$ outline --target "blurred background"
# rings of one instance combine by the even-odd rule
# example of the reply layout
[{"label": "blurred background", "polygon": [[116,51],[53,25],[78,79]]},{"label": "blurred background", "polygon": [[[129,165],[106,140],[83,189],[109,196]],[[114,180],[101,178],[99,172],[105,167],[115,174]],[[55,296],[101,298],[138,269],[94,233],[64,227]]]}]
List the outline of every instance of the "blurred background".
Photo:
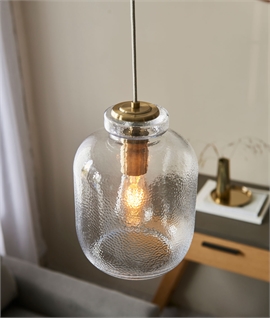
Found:
[{"label": "blurred background", "polygon": [[[106,108],[119,102],[132,99],[132,87],[129,1],[11,1],[11,6],[23,77],[27,122],[30,130],[31,150],[34,167],[34,180],[38,210],[37,216],[43,241],[39,256],[44,266],[151,301],[161,279],[137,282],[124,281],[109,276],[95,269],[87,260],[81,250],[75,232],[72,165],[75,153],[81,142],[94,131],[103,126],[103,114]],[[164,106],[170,112],[170,127],[190,141],[199,160],[201,174],[216,175],[218,156],[227,156],[231,161],[231,179],[269,186],[269,144],[270,140],[269,121],[269,5],[261,1],[203,1],[137,1],[137,31],[138,93],[139,99]],[[269,284],[264,282],[194,263],[188,269],[185,276],[174,293],[170,303],[214,316],[264,317],[269,314]]]}]

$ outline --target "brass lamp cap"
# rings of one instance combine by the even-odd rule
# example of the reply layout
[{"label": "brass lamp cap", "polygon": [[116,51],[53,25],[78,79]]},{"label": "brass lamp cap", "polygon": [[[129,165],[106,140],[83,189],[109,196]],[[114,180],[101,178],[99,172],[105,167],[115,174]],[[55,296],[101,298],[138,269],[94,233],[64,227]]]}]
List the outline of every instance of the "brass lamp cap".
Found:
[{"label": "brass lamp cap", "polygon": [[112,109],[111,114],[113,118],[123,121],[134,122],[141,122],[153,120],[159,116],[159,110],[157,106],[153,104],[147,102],[139,101],[135,103],[131,101],[125,101],[127,102],[122,102],[115,105]]}]

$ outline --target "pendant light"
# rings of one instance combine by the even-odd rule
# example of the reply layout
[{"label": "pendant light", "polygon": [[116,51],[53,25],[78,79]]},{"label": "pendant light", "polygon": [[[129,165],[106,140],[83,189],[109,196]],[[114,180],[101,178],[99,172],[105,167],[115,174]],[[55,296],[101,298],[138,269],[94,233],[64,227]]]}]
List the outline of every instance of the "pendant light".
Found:
[{"label": "pendant light", "polygon": [[99,269],[112,276],[125,279],[138,280],[154,278],[169,271],[179,264],[186,254],[191,243],[194,231],[198,168],[196,156],[190,144],[175,132],[169,129],[169,117],[167,112],[163,107],[137,100],[136,58],[135,3],[130,1],[131,10],[133,73],[133,101],[122,102],[107,109],[104,115],[104,129],[99,130],[84,140],[77,151],[74,162],[74,178],[76,221],[76,230],[81,247],[88,260]]}]

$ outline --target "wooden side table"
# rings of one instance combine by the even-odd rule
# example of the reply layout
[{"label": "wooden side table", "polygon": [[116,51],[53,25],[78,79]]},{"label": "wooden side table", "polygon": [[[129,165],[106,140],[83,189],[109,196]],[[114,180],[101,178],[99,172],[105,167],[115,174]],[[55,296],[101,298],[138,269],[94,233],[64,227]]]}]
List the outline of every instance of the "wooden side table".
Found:
[{"label": "wooden side table", "polygon": [[[165,275],[160,284],[152,302],[163,308],[168,302],[171,295],[185,271],[190,261],[210,266],[266,281],[270,281],[269,272],[269,260],[270,256],[269,247],[269,212],[265,217],[264,222],[260,225],[253,224],[208,214],[197,211],[194,237],[190,249],[185,258],[177,267]],[[198,192],[208,179],[215,179],[212,177],[200,174],[198,184]],[[266,189],[268,188],[250,184],[244,184],[247,186],[260,189]],[[237,181],[232,183],[239,184]]]}]

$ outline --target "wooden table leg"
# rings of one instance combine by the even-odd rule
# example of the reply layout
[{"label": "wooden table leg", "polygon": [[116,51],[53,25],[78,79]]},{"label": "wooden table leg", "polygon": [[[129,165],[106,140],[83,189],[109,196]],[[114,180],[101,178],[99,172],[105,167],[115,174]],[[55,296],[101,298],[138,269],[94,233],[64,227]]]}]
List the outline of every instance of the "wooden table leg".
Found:
[{"label": "wooden table leg", "polygon": [[157,305],[162,309],[166,306],[172,293],[176,287],[179,281],[188,265],[188,261],[184,259],[178,266],[166,274],[164,276],[152,301],[152,303],[153,303]]}]

